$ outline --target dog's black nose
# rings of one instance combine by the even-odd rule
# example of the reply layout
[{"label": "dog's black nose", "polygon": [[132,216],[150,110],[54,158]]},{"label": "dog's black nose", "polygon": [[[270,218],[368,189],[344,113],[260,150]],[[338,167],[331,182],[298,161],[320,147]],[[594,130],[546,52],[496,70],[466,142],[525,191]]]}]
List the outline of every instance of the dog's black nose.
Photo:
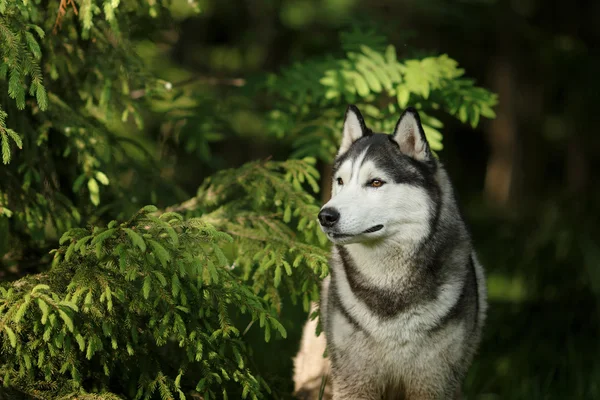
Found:
[{"label": "dog's black nose", "polygon": [[336,209],[332,208],[324,208],[319,212],[318,217],[320,224],[325,227],[332,227],[339,220],[340,216],[340,214]]}]

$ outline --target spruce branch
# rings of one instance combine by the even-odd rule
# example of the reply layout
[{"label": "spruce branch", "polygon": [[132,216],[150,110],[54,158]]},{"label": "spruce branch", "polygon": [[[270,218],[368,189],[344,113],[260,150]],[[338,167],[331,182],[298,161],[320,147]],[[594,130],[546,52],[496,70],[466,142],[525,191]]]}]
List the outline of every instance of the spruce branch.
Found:
[{"label": "spruce branch", "polygon": [[[186,220],[176,213],[167,213],[155,218],[156,208],[148,206],[137,213],[127,223],[110,222],[107,227],[93,230],[75,229],[62,235],[60,248],[54,251],[53,268],[42,276],[28,276],[0,289],[0,329],[9,340],[0,339],[9,360],[0,370],[5,378],[30,393],[43,390],[30,375],[27,379],[15,373],[25,363],[27,368],[63,384],[46,392],[69,398],[63,389],[79,386],[78,394],[85,393],[80,372],[88,361],[104,363],[107,369],[126,368],[132,373],[131,363],[137,364],[149,346],[168,346],[174,339],[182,349],[181,367],[206,369],[202,384],[198,384],[206,394],[212,393],[216,385],[233,373],[242,386],[255,396],[260,396],[259,381],[244,367],[246,354],[237,341],[241,331],[231,323],[228,307],[233,301],[255,320],[259,320],[268,340],[271,329],[285,336],[285,331],[262,299],[232,276],[220,247],[230,237],[197,218]],[[164,396],[177,388],[175,377],[163,371],[156,365],[148,380],[140,376],[140,393],[148,396],[158,389]],[[215,353],[222,345],[234,349],[235,359],[204,358],[204,352]],[[43,330],[46,339],[24,346],[30,331]],[[28,361],[34,356],[44,358],[46,367]],[[65,366],[72,371],[70,378],[56,373]],[[119,318],[133,319],[123,325]],[[219,376],[208,372],[221,370]],[[121,347],[127,348],[128,352],[117,351]]]}]

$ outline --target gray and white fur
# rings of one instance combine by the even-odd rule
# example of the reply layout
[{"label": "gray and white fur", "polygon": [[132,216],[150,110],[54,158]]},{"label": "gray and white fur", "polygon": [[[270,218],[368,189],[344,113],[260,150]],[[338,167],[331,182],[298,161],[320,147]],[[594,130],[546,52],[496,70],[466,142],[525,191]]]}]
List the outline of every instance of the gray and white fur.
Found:
[{"label": "gray and white fur", "polygon": [[[325,398],[332,396],[334,400],[371,399],[437,400],[459,398],[461,384],[478,346],[487,308],[484,272],[477,259],[470,236],[456,202],[453,188],[443,166],[432,154],[416,110],[410,107],[401,116],[392,135],[376,133],[367,128],[358,109],[351,105],[346,112],[342,142],[333,167],[332,198],[320,209],[319,218],[322,229],[333,244],[329,276],[322,284],[320,313],[325,335],[315,336],[316,321],[308,321],[304,329],[300,350],[294,361],[295,396],[306,399],[317,399],[323,376],[328,376]],[[327,345],[328,359],[322,356]]]}]

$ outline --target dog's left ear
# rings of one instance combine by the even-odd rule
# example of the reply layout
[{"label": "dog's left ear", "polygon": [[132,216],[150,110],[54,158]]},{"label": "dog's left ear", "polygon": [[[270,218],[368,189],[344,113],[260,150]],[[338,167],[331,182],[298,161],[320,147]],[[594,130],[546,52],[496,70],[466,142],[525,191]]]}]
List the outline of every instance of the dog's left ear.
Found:
[{"label": "dog's left ear", "polygon": [[419,161],[426,162],[432,161],[433,157],[423,129],[421,123],[418,113],[413,107],[409,107],[404,111],[396,125],[392,138],[396,141],[400,148],[401,152]]},{"label": "dog's left ear", "polygon": [[350,105],[346,112],[343,128],[342,140],[338,152],[338,156],[348,151],[352,144],[367,133],[367,129],[363,118],[358,108],[354,105]]}]

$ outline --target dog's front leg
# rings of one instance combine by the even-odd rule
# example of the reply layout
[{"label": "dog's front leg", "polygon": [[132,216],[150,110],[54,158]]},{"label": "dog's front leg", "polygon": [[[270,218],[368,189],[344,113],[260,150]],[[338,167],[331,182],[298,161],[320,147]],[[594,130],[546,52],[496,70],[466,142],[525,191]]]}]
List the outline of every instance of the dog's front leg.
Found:
[{"label": "dog's front leg", "polygon": [[333,379],[332,385],[333,393],[333,400],[380,400],[381,396],[381,391],[370,382],[365,379],[358,376],[348,377],[342,378],[338,377]]},{"label": "dog's front leg", "polygon": [[362,357],[358,357],[354,354],[339,354],[335,358],[335,362],[332,358],[332,388],[333,400],[380,400],[383,393],[383,388],[380,381],[381,376],[372,357],[366,356]]},{"label": "dog's front leg", "polygon": [[461,390],[453,383],[451,379],[446,379],[442,376],[431,376],[426,379],[418,380],[413,380],[410,385],[407,386],[405,400],[461,400]]}]

